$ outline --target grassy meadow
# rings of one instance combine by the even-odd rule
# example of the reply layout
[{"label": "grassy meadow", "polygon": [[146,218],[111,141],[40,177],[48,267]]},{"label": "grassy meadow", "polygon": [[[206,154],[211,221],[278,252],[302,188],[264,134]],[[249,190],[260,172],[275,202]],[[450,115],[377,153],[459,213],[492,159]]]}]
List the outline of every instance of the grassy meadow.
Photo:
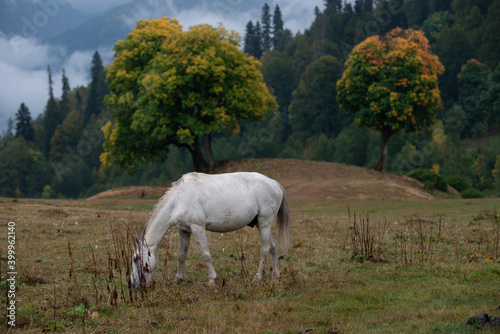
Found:
[{"label": "grassy meadow", "polygon": [[[497,211],[500,207],[498,199],[412,199],[376,198],[361,200],[289,200],[293,222],[292,249],[280,262],[281,280],[272,280],[270,259],[262,282],[252,283],[259,261],[260,243],[257,230],[249,227],[229,234],[209,233],[208,237],[214,265],[219,277],[216,287],[206,287],[208,276],[196,244],[192,239],[186,267],[187,282],[179,285],[172,284],[177,264],[177,230],[172,228],[163,241],[159,253],[161,264],[154,277],[155,283],[146,290],[129,289],[127,282],[133,234],[139,234],[149,211],[157,200],[149,196],[127,196],[129,197],[74,200],[3,199],[0,204],[1,258],[6,258],[8,222],[15,222],[17,283],[16,328],[3,328],[20,333],[63,331],[82,333],[452,333],[465,333],[475,331],[465,325],[469,318],[479,313],[500,316],[500,241]],[[2,302],[7,303],[5,282],[7,265],[5,260],[1,261]]]}]

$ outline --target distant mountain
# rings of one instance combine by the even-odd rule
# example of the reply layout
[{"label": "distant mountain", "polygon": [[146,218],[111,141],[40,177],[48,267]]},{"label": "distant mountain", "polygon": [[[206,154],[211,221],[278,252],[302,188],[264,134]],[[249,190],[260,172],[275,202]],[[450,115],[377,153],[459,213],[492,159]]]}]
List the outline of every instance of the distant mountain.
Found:
[{"label": "distant mountain", "polygon": [[67,3],[63,4],[56,0],[0,0],[0,34],[9,37],[13,35],[20,35],[27,38],[35,38],[46,43],[64,47],[70,54],[77,50],[95,50],[102,47],[111,48],[117,40],[124,39],[140,19],[153,19],[165,16],[178,18],[184,16],[180,23],[187,26],[192,23],[192,18],[211,19],[211,23],[243,20],[242,28],[250,18],[254,20],[259,17],[262,6],[267,2],[274,6],[273,2],[268,0],[256,0],[252,1],[236,0],[135,0],[127,4],[114,7],[101,15],[93,16],[80,12]]},{"label": "distant mountain", "polygon": [[134,26],[139,19],[152,19],[165,16],[172,17],[177,17],[178,12],[187,11],[192,11],[194,15],[210,15],[218,17],[222,22],[225,17],[248,11],[255,11],[257,18],[265,0],[250,1],[236,0],[160,0],[136,0],[132,2],[121,6],[115,7],[102,15],[91,19],[69,30],[58,36],[48,39],[47,42],[66,47],[70,53],[76,50],[93,50],[105,46],[111,46],[115,44],[117,40],[124,39]]},{"label": "distant mountain", "polygon": [[69,30],[62,34],[46,41],[52,44],[64,46],[70,54],[74,51],[79,50],[94,50],[103,46],[111,46],[115,44],[117,40],[124,39],[131,29],[131,25],[125,20],[135,8],[135,3],[114,8],[105,14],[91,19],[74,28]]},{"label": "distant mountain", "polygon": [[61,34],[68,30],[76,27],[92,17],[84,14],[74,9],[69,3],[61,4],[57,1],[39,1],[35,2],[32,0],[0,0],[0,31],[7,37],[18,35],[28,38],[48,39]]}]

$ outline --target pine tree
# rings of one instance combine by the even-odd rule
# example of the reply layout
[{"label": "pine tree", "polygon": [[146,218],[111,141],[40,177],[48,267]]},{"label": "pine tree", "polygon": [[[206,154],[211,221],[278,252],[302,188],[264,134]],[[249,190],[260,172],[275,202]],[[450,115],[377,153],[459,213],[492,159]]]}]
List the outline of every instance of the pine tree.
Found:
[{"label": "pine tree", "polygon": [[61,124],[57,126],[56,130],[51,140],[51,149],[49,155],[50,161],[56,161],[60,162],[68,152],[67,147],[76,150],[82,131],[83,119],[79,111],[72,111]]},{"label": "pine tree", "polygon": [[408,19],[408,23],[410,27],[419,27],[425,20],[429,16],[430,12],[429,4],[429,0],[411,0],[406,14]]},{"label": "pine tree", "polygon": [[253,39],[254,41],[255,35],[254,26],[252,21],[249,21],[246,26],[244,38],[244,50],[247,54],[254,55],[253,44]]},{"label": "pine tree", "polygon": [[488,64],[493,70],[498,65],[500,58],[500,35],[498,32],[500,28],[500,22],[498,18],[500,14],[500,1],[495,1],[489,8],[487,15],[482,27],[482,45],[480,51],[480,53],[486,64]]},{"label": "pine tree", "polygon": [[4,148],[8,142],[14,138],[14,134],[13,131],[14,127],[14,123],[12,119],[10,117],[7,121],[7,128],[6,130],[2,130],[2,133],[0,137],[0,148]]},{"label": "pine tree", "polygon": [[336,14],[341,14],[342,12],[342,0],[325,0],[325,12],[332,12]]},{"label": "pine tree", "polygon": [[91,72],[91,80],[86,108],[84,112],[84,125],[86,125],[93,114],[97,115],[101,112],[104,107],[104,97],[108,92],[108,87],[105,81],[105,76],[104,69],[100,55],[96,50],[92,58]]},{"label": "pine tree", "polygon": [[[391,14],[390,19],[386,21],[380,21],[384,23],[380,25],[380,35],[384,35],[388,32],[398,27],[406,29],[408,25],[405,11],[395,13]],[[374,11],[374,16],[382,18],[384,15],[384,13],[390,13],[392,4],[391,5],[390,0],[380,0],[377,7]]]},{"label": "pine tree", "polygon": [[277,49],[284,31],[284,22],[283,22],[281,10],[280,11],[279,5],[276,5],[274,12],[272,21],[273,23],[273,45],[274,49]]},{"label": "pine tree", "polygon": [[345,37],[346,22],[344,22],[344,18],[342,14],[342,0],[326,0],[325,3],[324,17],[325,27],[325,39],[330,42],[340,44]]},{"label": "pine tree", "polygon": [[262,12],[261,20],[262,24],[262,48],[264,52],[271,49],[272,45],[271,32],[271,19],[270,8],[267,3],[263,5]]},{"label": "pine tree", "polygon": [[360,17],[362,17],[364,13],[365,9],[365,4],[364,0],[355,0],[354,9],[356,15]]},{"label": "pine tree", "polygon": [[60,124],[62,120],[60,116],[59,107],[57,102],[53,94],[53,84],[51,71],[50,66],[47,69],[48,74],[49,92],[49,98],[46,105],[43,116],[44,134],[44,153],[48,155],[50,151],[50,140],[52,137],[58,124]]},{"label": "pine tree", "polygon": [[71,90],[70,88],[69,81],[65,74],[65,70],[63,68],[62,73],[62,91],[61,100],[59,104],[60,113],[61,115],[61,119],[64,120],[68,114],[70,109],[69,100],[69,95]]},{"label": "pine tree", "polygon": [[246,26],[244,41],[244,51],[250,55],[251,55],[258,59],[262,56],[263,52],[262,45],[262,36],[260,24],[257,20],[255,26],[252,21],[249,21]]},{"label": "pine tree", "polygon": [[81,86],[74,89],[75,93],[76,105],[76,110],[82,111],[83,107],[83,100],[81,92],[82,90],[86,90],[86,88]]},{"label": "pine tree", "polygon": [[319,10],[318,6],[315,6],[314,11],[315,18],[317,18],[321,15],[321,11]]},{"label": "pine tree", "polygon": [[20,107],[16,115],[16,122],[15,127],[16,131],[15,136],[18,137],[22,136],[25,140],[33,142],[35,138],[34,130],[32,124],[32,119],[28,107],[23,103],[21,103]]},{"label": "pine tree", "polygon": [[452,0],[431,0],[430,3],[430,9],[431,13],[448,11],[452,12]]},{"label": "pine tree", "polygon": [[364,3],[364,12],[366,12],[371,13],[373,10],[373,0],[365,0]]},{"label": "pine tree", "polygon": [[254,28],[254,37],[252,42],[254,50],[254,54],[255,58],[260,59],[263,53],[262,40],[262,33],[260,23],[261,22],[257,21]]},{"label": "pine tree", "polygon": [[7,122],[7,125],[6,136],[11,138],[11,140],[14,136],[13,132],[14,124],[13,120],[10,117]]}]

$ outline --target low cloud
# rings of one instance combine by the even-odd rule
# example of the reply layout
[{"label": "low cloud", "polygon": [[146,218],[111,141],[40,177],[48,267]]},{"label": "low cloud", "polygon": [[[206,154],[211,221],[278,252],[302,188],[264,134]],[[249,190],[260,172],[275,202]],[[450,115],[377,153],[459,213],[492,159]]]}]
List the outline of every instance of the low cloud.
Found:
[{"label": "low cloud", "polygon": [[314,7],[323,8],[323,0],[300,1],[296,0],[280,1],[271,1],[261,0],[253,1],[251,5],[243,0],[222,0],[200,1],[194,6],[188,9],[182,7],[175,4],[173,0],[166,1],[150,0],[146,0],[137,3],[133,14],[122,17],[128,26],[134,27],[137,20],[144,19],[152,19],[165,16],[178,19],[179,23],[186,29],[195,25],[205,23],[215,26],[221,22],[226,29],[237,31],[243,38],[247,22],[251,20],[255,22],[261,19],[262,8],[266,2],[270,7],[271,15],[276,5],[279,5],[282,13],[285,27],[289,29],[294,33],[309,28],[314,19]]},{"label": "low cloud", "polygon": [[[317,7],[321,10],[325,9],[324,8],[324,0],[319,0],[299,1],[293,0],[291,1],[281,1],[278,3],[282,12],[283,16],[284,24],[285,28],[289,28],[294,34],[299,31],[303,31],[309,28],[314,20],[314,8]],[[270,9],[273,11],[275,5]]]},{"label": "low cloud", "polygon": [[[43,112],[48,98],[48,81],[47,66],[51,67],[53,82],[54,95],[60,98],[62,85],[61,81],[62,69],[65,69],[71,87],[82,85],[87,85],[90,80],[90,69],[92,56],[94,51],[78,51],[68,56],[63,48],[42,44],[33,39],[26,39],[16,36],[9,39],[5,37],[0,37],[0,48],[2,52],[0,56],[0,109],[0,130],[6,130],[8,118],[14,119],[15,114],[23,101],[28,107],[33,119]],[[105,63],[113,58],[111,48],[104,48],[99,51]]]}]

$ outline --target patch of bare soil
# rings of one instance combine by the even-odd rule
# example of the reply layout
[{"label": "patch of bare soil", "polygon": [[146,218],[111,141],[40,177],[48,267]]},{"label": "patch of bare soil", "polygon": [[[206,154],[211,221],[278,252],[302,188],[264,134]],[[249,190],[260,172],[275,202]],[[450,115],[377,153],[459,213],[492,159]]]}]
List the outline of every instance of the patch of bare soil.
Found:
[{"label": "patch of bare soil", "polygon": [[107,199],[113,198],[114,199],[135,199],[160,197],[168,190],[169,186],[126,186],[128,187],[123,187],[111,189],[97,194],[86,199],[90,201],[92,200]]},{"label": "patch of bare soil", "polygon": [[[290,200],[341,200],[385,198],[420,198],[430,200],[437,198],[460,198],[460,194],[453,189],[446,193],[436,191],[432,194],[425,191],[422,183],[414,179],[404,176],[384,173],[365,168],[342,164],[292,159],[251,159],[245,160],[230,161],[215,172],[222,173],[244,171],[261,173],[278,181],[285,189]],[[154,187],[131,186],[108,190],[91,197],[87,200],[109,199],[146,198],[161,197],[169,187]]]}]

